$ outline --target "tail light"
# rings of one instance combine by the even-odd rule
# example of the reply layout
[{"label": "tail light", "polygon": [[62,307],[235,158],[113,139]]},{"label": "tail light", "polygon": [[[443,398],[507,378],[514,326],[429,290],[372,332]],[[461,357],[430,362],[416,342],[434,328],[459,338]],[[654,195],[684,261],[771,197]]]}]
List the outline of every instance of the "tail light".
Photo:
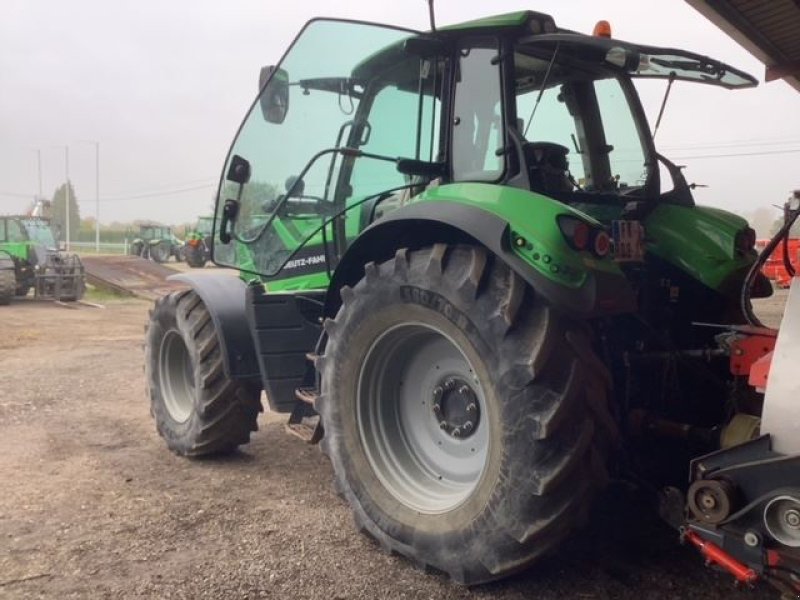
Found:
[{"label": "tail light", "polygon": [[594,237],[593,252],[595,255],[602,258],[608,255],[611,247],[610,238],[608,234],[604,231],[598,231]]},{"label": "tail light", "polygon": [[609,253],[610,247],[610,240],[608,235],[605,231],[594,228],[584,221],[575,217],[564,215],[558,216],[558,225],[566,241],[571,248],[580,251],[590,251],[598,257],[604,257]]}]

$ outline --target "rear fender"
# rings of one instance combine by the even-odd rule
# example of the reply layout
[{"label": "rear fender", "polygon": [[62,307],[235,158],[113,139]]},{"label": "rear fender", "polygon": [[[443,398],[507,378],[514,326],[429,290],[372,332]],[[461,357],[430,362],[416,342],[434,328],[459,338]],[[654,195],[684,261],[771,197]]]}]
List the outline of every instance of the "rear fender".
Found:
[{"label": "rear fender", "polygon": [[416,249],[436,243],[457,243],[480,244],[504,262],[552,305],[564,313],[583,318],[633,311],[636,307],[635,295],[621,272],[617,274],[606,271],[593,271],[587,268],[587,275],[580,287],[567,287],[545,276],[520,257],[511,246],[511,230],[508,222],[496,214],[477,206],[452,202],[416,202],[396,210],[371,225],[352,243],[338,265],[328,290],[325,307],[325,316],[333,317],[341,304],[340,294],[341,287],[354,285],[364,276],[364,265],[371,261],[380,262],[390,259],[399,248]]}]

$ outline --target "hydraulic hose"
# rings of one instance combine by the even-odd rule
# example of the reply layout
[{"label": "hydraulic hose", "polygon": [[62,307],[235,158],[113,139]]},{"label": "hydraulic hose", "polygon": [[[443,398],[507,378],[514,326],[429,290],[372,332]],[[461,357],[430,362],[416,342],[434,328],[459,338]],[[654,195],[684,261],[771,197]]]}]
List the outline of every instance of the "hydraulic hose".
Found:
[{"label": "hydraulic hose", "polygon": [[[784,261],[788,263],[788,238],[791,228],[800,214],[800,207],[793,210],[787,207],[785,213],[784,224],[770,240],[750,269],[744,281],[740,297],[740,307],[749,325],[760,327],[764,327],[764,325],[753,312],[751,301],[751,289],[757,275],[763,266],[781,241],[784,241]],[[794,276],[793,267],[789,275]]]}]

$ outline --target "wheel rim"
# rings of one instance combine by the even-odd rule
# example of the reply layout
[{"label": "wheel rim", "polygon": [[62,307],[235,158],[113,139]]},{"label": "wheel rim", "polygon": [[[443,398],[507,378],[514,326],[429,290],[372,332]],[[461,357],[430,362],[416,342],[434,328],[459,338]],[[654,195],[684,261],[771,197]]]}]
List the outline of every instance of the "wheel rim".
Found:
[{"label": "wheel rim", "polygon": [[161,343],[159,355],[159,376],[161,391],[166,409],[173,420],[179,423],[186,422],[191,415],[195,390],[194,383],[194,373],[190,355],[182,336],[175,330],[170,330],[165,335]]},{"label": "wheel rim", "polygon": [[415,511],[431,514],[449,511],[463,503],[478,485],[488,456],[489,441],[484,392],[471,364],[453,340],[437,328],[422,323],[408,323],[388,329],[373,343],[366,356],[359,376],[357,416],[360,437],[368,460],[379,480],[396,499]]}]

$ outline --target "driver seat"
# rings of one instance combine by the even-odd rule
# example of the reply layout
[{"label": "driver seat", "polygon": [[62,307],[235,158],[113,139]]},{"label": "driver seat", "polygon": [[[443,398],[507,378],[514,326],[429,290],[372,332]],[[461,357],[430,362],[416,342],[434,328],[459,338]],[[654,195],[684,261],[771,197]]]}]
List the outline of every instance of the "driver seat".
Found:
[{"label": "driver seat", "polygon": [[532,190],[544,193],[571,192],[574,188],[569,173],[569,165],[567,157],[569,149],[559,144],[551,142],[523,142],[522,148]]}]

